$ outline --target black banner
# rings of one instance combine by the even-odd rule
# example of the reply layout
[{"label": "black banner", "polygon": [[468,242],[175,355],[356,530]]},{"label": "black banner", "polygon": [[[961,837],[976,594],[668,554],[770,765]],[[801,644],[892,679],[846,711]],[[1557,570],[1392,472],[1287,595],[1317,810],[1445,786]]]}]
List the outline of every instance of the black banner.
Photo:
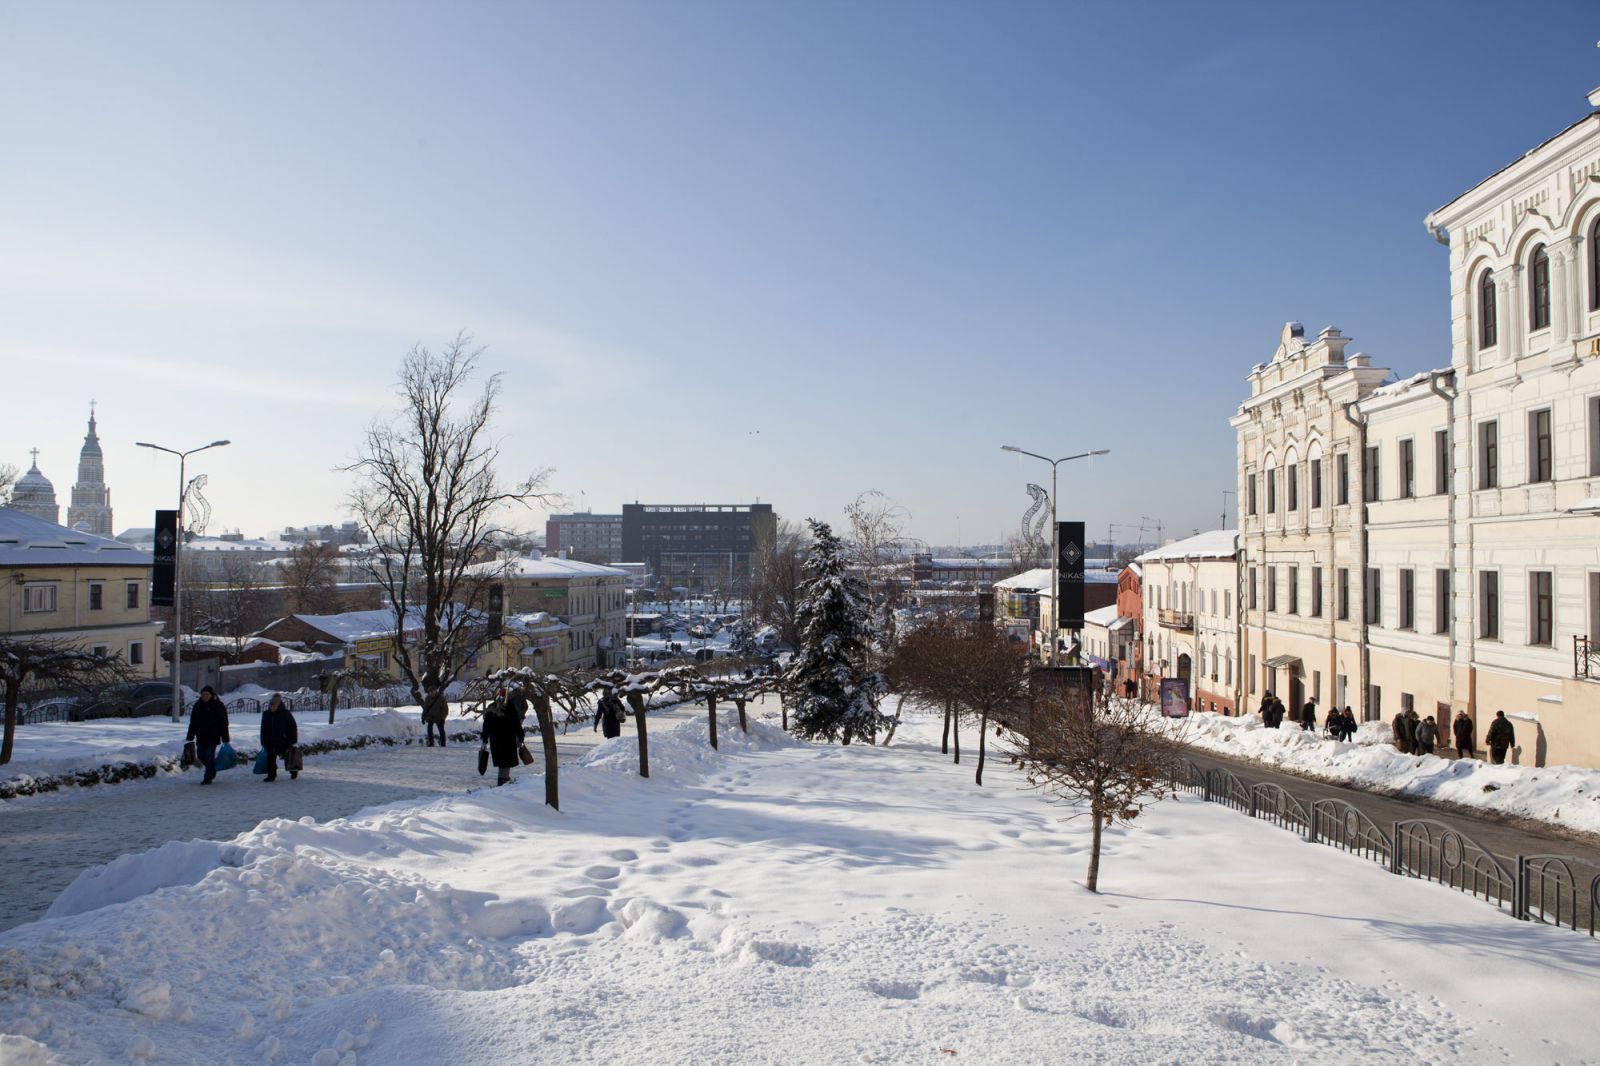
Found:
[{"label": "black banner", "polygon": [[488,609],[487,636],[491,639],[501,636],[504,610],[504,587],[501,583],[490,587],[488,591]]},{"label": "black banner", "polygon": [[1086,548],[1084,523],[1080,521],[1057,522],[1058,561],[1057,624],[1059,629],[1081,631],[1083,627],[1084,605],[1084,581]]},{"label": "black banner", "polygon": [[991,590],[977,592],[977,610],[979,623],[993,624],[995,615],[995,593]]},{"label": "black banner", "polygon": [[177,510],[157,510],[155,513],[151,605],[172,607],[175,602],[175,580],[178,549],[177,534]]}]

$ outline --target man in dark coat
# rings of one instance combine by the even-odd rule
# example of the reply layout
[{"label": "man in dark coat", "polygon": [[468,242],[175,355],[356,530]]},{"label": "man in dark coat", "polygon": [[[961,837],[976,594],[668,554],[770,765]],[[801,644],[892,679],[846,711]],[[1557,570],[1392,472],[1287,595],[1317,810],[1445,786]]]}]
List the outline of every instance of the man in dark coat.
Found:
[{"label": "man in dark coat", "polygon": [[437,731],[440,746],[446,746],[445,724],[448,717],[448,705],[443,686],[438,686],[428,691],[421,712],[421,719],[425,726],[427,738],[427,746],[434,746],[434,736]]},{"label": "man in dark coat", "polygon": [[1458,758],[1473,758],[1475,750],[1474,724],[1464,710],[1459,710],[1452,724],[1454,742]]},{"label": "man in dark coat", "polygon": [[211,686],[204,686],[199,698],[190,708],[190,719],[186,740],[195,742],[197,755],[205,771],[201,784],[209,784],[214,781],[216,773],[216,753],[220,744],[230,742],[231,738],[226,708]]},{"label": "man in dark coat", "polygon": [[1306,701],[1301,710],[1301,729],[1307,731],[1314,731],[1316,727],[1316,712],[1315,697]]},{"label": "man in dark coat", "polygon": [[620,736],[622,723],[626,713],[621,701],[612,690],[607,690],[600,700],[594,729],[602,729],[604,737],[608,739]]},{"label": "man in dark coat", "polygon": [[1280,698],[1275,695],[1273,697],[1273,718],[1272,727],[1276,729],[1281,729],[1282,724],[1286,716],[1286,707]]},{"label": "man in dark coat", "polygon": [[[503,691],[484,712],[484,736],[489,748],[492,763],[497,769],[497,786],[509,783],[512,779],[511,770],[519,764],[518,751],[524,740],[524,732],[521,720],[512,709],[510,701]],[[526,700],[522,703],[525,711]]]},{"label": "man in dark coat", "polygon": [[298,770],[288,763],[289,752],[298,742],[297,722],[282,700],[281,696],[275,694],[261,717],[260,742],[268,757],[268,767],[264,782],[276,781],[278,760],[282,756],[293,780],[298,777]]},{"label": "man in dark coat", "polygon": [[1395,748],[1402,753],[1407,752],[1408,748],[1406,737],[1407,724],[1408,720],[1405,714],[1401,712],[1396,715],[1392,722],[1392,738]]},{"label": "man in dark coat", "polygon": [[1486,734],[1486,743],[1489,749],[1492,763],[1503,765],[1508,749],[1515,745],[1514,726],[1505,716],[1504,710],[1496,711],[1496,718],[1491,723]]}]

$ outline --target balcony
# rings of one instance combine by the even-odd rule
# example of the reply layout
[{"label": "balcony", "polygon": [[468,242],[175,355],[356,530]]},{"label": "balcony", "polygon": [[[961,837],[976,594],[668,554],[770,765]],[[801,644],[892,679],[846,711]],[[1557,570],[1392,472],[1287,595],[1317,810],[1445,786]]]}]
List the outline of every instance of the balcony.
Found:
[{"label": "balcony", "polygon": [[1187,631],[1192,631],[1194,627],[1194,617],[1192,613],[1163,608],[1158,610],[1158,622],[1164,628]]},{"label": "balcony", "polygon": [[1574,641],[1574,677],[1581,680],[1600,681],[1600,644],[1588,636],[1575,636]]}]

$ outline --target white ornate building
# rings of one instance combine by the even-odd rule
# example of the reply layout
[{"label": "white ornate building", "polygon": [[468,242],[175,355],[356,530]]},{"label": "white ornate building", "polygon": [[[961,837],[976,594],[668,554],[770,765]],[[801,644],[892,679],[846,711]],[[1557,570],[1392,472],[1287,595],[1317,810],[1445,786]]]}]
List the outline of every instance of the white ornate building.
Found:
[{"label": "white ornate building", "polygon": [[40,471],[37,464],[38,452],[36,448],[32,452],[32,464],[27,472],[14,485],[8,506],[15,510],[53,524],[59,523],[59,507],[53,485]]},{"label": "white ornate building", "polygon": [[1595,111],[1429,215],[1427,229],[1449,249],[1452,337],[1450,366],[1391,384],[1361,356],[1344,357],[1344,337],[1332,329],[1308,345],[1300,331],[1287,327],[1274,358],[1251,372],[1251,394],[1232,420],[1238,437],[1247,697],[1271,687],[1292,707],[1308,694],[1355,707],[1361,719],[1388,719],[1404,708],[1445,720],[1464,710],[1475,722],[1479,745],[1496,711],[1504,710],[1518,730],[1513,757],[1522,762],[1600,765],[1600,367],[1600,113]]}]

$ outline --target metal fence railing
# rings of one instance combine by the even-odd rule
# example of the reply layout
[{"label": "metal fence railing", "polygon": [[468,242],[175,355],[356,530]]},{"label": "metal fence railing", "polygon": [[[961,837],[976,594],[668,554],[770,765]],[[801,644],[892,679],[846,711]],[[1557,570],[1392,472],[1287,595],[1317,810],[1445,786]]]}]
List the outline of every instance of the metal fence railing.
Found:
[{"label": "metal fence railing", "polygon": [[1387,833],[1355,804],[1332,797],[1305,803],[1275,783],[1248,783],[1222,767],[1203,769],[1187,759],[1179,761],[1170,778],[1174,791],[1186,791],[1288,830],[1305,840],[1341,850],[1373,862],[1395,874],[1430,881],[1490,903],[1517,919],[1579,930],[1585,927],[1592,938],[1600,934],[1600,874],[1579,875],[1583,864],[1568,857],[1553,855],[1519,855],[1509,864],[1454,827],[1428,818],[1396,821]]}]

